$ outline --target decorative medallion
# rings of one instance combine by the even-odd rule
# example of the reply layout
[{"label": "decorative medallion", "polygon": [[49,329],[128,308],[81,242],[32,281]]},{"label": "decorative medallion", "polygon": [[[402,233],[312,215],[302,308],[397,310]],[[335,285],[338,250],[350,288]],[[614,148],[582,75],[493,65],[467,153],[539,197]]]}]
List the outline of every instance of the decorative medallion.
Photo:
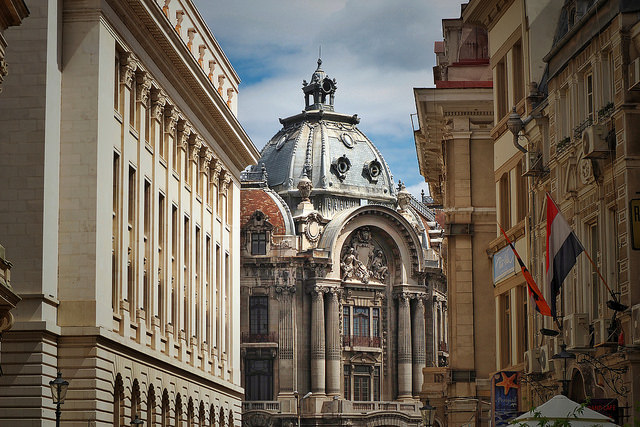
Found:
[{"label": "decorative medallion", "polygon": [[340,139],[344,145],[348,148],[352,149],[354,145],[354,141],[352,137],[347,133],[343,133],[340,138]]},{"label": "decorative medallion", "polygon": [[578,169],[581,183],[584,185],[588,184],[594,180],[594,174],[592,162],[590,159],[582,157],[578,162]]}]

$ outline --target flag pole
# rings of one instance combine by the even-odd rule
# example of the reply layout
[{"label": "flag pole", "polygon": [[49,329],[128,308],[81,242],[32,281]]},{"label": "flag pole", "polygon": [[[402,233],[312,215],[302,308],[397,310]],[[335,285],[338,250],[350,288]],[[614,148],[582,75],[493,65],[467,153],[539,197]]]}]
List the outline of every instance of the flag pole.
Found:
[{"label": "flag pole", "polygon": [[595,263],[592,259],[588,252],[589,251],[583,250],[584,254],[585,254],[597,273],[602,282],[605,286],[609,292],[612,298],[617,302],[617,298],[614,293],[609,286]]}]

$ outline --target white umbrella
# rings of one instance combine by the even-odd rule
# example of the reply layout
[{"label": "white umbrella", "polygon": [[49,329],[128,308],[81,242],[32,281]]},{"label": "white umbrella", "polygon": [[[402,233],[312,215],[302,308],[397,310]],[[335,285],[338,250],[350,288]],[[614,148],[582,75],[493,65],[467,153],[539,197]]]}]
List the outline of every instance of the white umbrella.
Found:
[{"label": "white umbrella", "polygon": [[[584,407],[562,395],[557,395],[545,403],[530,411],[525,413],[510,422],[518,426],[530,426],[553,425],[555,421],[568,421],[571,426],[579,426],[590,427],[594,426],[611,427],[616,427],[612,419],[589,408]],[[544,420],[548,420],[549,424],[540,424]]]}]

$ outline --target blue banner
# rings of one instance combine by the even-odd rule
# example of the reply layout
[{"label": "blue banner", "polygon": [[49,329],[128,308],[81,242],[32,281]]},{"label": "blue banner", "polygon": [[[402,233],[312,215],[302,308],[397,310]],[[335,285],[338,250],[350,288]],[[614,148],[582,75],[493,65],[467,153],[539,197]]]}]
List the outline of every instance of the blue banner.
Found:
[{"label": "blue banner", "polygon": [[493,375],[492,380],[492,403],[494,426],[507,426],[511,420],[519,415],[518,408],[519,394],[520,390],[519,373],[514,371],[502,371]]},{"label": "blue banner", "polygon": [[500,280],[514,273],[516,264],[515,259],[513,252],[509,246],[506,247],[497,252],[493,256],[493,282],[494,284]]}]

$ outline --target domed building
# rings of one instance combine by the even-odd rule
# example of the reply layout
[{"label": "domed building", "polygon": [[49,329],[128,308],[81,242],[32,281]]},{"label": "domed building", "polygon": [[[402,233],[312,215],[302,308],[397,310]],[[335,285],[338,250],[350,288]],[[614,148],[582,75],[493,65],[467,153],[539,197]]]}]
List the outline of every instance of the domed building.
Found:
[{"label": "domed building", "polygon": [[423,367],[446,363],[446,291],[438,254],[441,233],[433,211],[411,196],[401,184],[396,188],[389,168],[377,147],[358,129],[359,117],[333,111],[337,82],[326,75],[319,63],[309,82],[302,82],[306,108],[301,113],[280,120],[282,127],[263,148],[259,162],[244,173],[241,194],[241,339],[242,383],[244,387],[243,426],[297,426],[299,416],[303,425],[418,426],[420,422],[420,396],[423,380]]}]

